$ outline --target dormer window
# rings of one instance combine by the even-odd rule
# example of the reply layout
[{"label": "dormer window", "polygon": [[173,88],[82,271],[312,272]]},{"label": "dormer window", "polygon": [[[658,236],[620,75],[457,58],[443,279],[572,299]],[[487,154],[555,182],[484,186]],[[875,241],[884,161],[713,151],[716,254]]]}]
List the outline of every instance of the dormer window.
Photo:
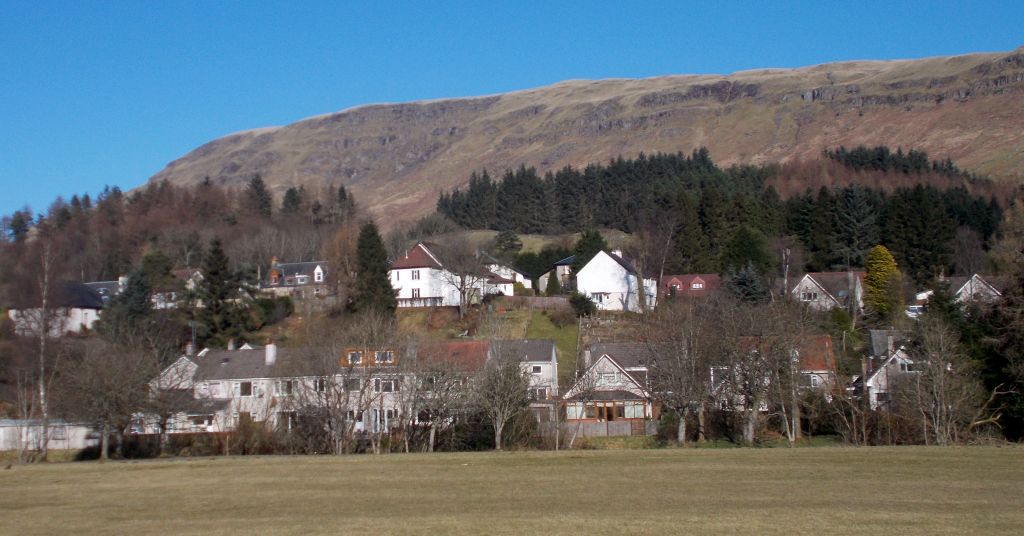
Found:
[{"label": "dormer window", "polygon": [[704,283],[702,282],[694,282],[692,283],[691,284],[691,289],[699,290],[704,288]]},{"label": "dormer window", "polygon": [[272,274],[274,275],[271,275],[269,283],[272,285],[277,285],[279,282],[279,278],[276,274]]},{"label": "dormer window", "polygon": [[314,281],[320,283],[318,282],[323,282],[324,278],[324,274],[321,270],[317,270],[314,274]]},{"label": "dormer window", "polygon": [[361,363],[361,352],[357,351],[353,351],[348,353],[348,363],[351,365],[357,365]]}]

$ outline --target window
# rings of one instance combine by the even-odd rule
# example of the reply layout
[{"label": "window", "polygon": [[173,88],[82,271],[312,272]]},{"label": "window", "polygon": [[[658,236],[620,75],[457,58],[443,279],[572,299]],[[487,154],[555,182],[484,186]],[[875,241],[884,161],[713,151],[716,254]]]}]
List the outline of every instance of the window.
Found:
[{"label": "window", "polygon": [[235,382],[234,386],[235,396],[242,397],[249,397],[253,396],[253,384],[250,380],[245,382]]},{"label": "window", "polygon": [[900,361],[900,370],[903,372],[914,372],[915,368],[913,363],[906,361]]},{"label": "window", "polygon": [[278,396],[291,396],[294,394],[295,382],[294,380],[282,380],[275,383],[275,394]]},{"label": "window", "polygon": [[417,299],[420,298],[420,289],[416,288],[412,288],[414,289],[411,289],[413,299]]},{"label": "window", "polygon": [[801,292],[801,301],[809,302],[810,301],[816,301],[818,298],[818,292]]},{"label": "window", "polygon": [[599,386],[615,385],[621,383],[619,377],[618,373],[602,373],[598,375],[596,384]]},{"label": "window", "polygon": [[279,278],[276,274],[272,274],[270,278],[270,284],[273,285],[277,285],[279,282]]},{"label": "window", "polygon": [[396,282],[400,280],[400,273],[399,271],[395,271],[394,274],[394,279]]},{"label": "window", "polygon": [[299,275],[301,276],[297,276],[296,280],[297,284],[301,285],[305,285],[309,283],[309,276],[303,275]]},{"label": "window", "polygon": [[691,289],[703,289],[704,287],[704,283],[702,282],[693,282],[691,285]]},{"label": "window", "polygon": [[344,380],[344,389],[347,391],[359,391],[361,386],[360,378],[350,378]]},{"label": "window", "polygon": [[585,410],[585,418],[592,419],[596,418],[596,408],[594,404],[587,404]]},{"label": "window", "polygon": [[375,351],[375,363],[393,363],[393,352],[389,350],[383,351]]},{"label": "window", "polygon": [[291,430],[295,427],[297,420],[297,416],[296,412],[292,411],[282,411],[278,413],[278,426],[282,427],[287,430]]},{"label": "window", "polygon": [[617,404],[615,408],[615,414],[616,418],[625,418],[625,406],[622,404]]},{"label": "window", "polygon": [[531,395],[534,400],[547,400],[547,388],[537,388],[532,390],[531,391]]},{"label": "window", "polygon": [[199,390],[200,394],[204,396],[208,396],[209,394],[209,384],[205,382],[203,382],[199,384]]},{"label": "window", "polygon": [[380,392],[393,392],[395,387],[395,380],[391,379],[378,379],[380,378],[374,380],[374,391],[379,393]]},{"label": "window", "polygon": [[49,435],[49,439],[56,440],[67,440],[67,428],[64,426],[55,426],[50,429]]},{"label": "window", "polygon": [[348,353],[348,363],[351,365],[356,365],[361,363],[361,352],[357,351],[353,351]]},{"label": "window", "polygon": [[317,282],[323,282],[324,278],[323,272],[321,271],[318,271],[314,272],[314,281]]},{"label": "window", "polygon": [[317,393],[322,393],[327,391],[327,380],[324,378],[317,378],[314,382],[314,388]]},{"label": "window", "polygon": [[591,296],[593,300],[597,303],[603,303],[605,294],[603,293],[592,293]]},{"label": "window", "polygon": [[890,401],[889,400],[889,394],[886,392],[877,392],[876,394],[876,398],[877,402],[881,403]]},{"label": "window", "polygon": [[533,365],[531,371],[534,374],[540,374],[542,371],[542,367],[539,365]]},{"label": "window", "polygon": [[420,278],[420,271],[418,270],[413,270],[411,274],[411,279],[414,280],[419,280]]}]

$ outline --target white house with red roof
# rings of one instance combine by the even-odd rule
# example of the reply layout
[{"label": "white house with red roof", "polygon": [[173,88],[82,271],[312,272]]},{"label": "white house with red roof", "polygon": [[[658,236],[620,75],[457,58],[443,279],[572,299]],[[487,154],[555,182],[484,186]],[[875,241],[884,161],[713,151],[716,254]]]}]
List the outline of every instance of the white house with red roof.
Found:
[{"label": "white house with red roof", "polygon": [[[414,246],[393,262],[389,271],[389,277],[396,292],[398,307],[417,307],[460,306],[460,293],[454,282],[457,278],[445,268],[443,261],[427,244],[421,242]],[[482,269],[481,273],[473,277],[474,292],[477,299],[492,294],[512,295],[515,281]]]}]

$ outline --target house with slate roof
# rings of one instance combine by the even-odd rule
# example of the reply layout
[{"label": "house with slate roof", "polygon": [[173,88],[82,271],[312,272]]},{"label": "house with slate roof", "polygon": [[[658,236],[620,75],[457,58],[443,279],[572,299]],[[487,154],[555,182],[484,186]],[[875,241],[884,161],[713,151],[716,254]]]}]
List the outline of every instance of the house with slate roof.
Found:
[{"label": "house with slate roof", "polygon": [[619,251],[607,252],[601,251],[576,273],[576,291],[589,297],[596,305],[599,310],[610,311],[624,311],[641,312],[640,293],[644,295],[647,310],[654,309],[657,297],[657,283],[655,279],[646,278],[635,269],[631,263],[622,257]]},{"label": "house with slate roof", "polygon": [[260,282],[261,290],[279,296],[288,296],[299,299],[305,299],[317,297],[327,297],[329,289],[327,280],[328,274],[328,263],[324,261],[281,263],[277,258],[273,256],[266,278]]},{"label": "house with slate roof", "polygon": [[864,284],[865,272],[850,272],[811,272],[806,274],[796,282],[788,292],[793,299],[817,311],[826,311],[840,308],[848,310],[852,307],[857,313],[863,309]]},{"label": "house with slate roof", "polygon": [[571,268],[575,260],[575,256],[569,256],[554,263],[550,270],[538,278],[538,289],[543,290],[547,288],[548,281],[550,277],[557,277],[561,288],[563,289],[572,288],[571,281]]},{"label": "house with slate roof", "polygon": [[[67,334],[75,334],[92,328],[104,305],[101,295],[81,282],[66,281],[59,284],[54,294],[56,304],[47,320],[49,337],[57,337]],[[18,335],[30,335],[36,332],[43,323],[43,312],[41,308],[31,306],[35,304],[20,304],[23,306],[12,308],[7,312]]]},{"label": "house with slate roof", "polygon": [[[642,422],[658,418],[659,410],[649,390],[647,377],[650,360],[650,350],[647,345],[640,343],[596,343],[583,352],[585,369],[576,383],[567,389],[562,397],[565,403],[567,423]],[[633,435],[633,426],[622,428],[623,435]]]}]

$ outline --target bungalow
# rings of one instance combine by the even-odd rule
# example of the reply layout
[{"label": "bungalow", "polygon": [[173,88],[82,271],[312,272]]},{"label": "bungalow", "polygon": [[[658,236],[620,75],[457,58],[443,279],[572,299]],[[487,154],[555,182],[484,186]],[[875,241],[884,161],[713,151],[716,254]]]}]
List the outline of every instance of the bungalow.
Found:
[{"label": "bungalow", "polygon": [[864,281],[865,272],[814,272],[808,273],[798,280],[789,291],[790,296],[795,300],[805,304],[811,309],[819,311],[826,311],[841,308],[848,310],[851,306],[858,312],[863,309]]},{"label": "bungalow", "polygon": [[277,296],[289,296],[300,299],[327,296],[329,288],[327,283],[328,265],[325,261],[320,261],[285,263],[280,263],[277,257],[273,257],[265,280],[260,282],[261,289]]},{"label": "bungalow", "polygon": [[[43,435],[43,426],[41,420],[33,419],[0,419],[0,452],[7,451],[22,451],[37,450],[41,447]],[[98,441],[89,426],[57,420],[52,420],[47,423],[48,449],[77,450],[96,445]]]},{"label": "bungalow", "polygon": [[612,311],[628,311],[641,312],[640,293],[642,292],[646,302],[645,309],[651,309],[655,306],[657,293],[657,282],[653,279],[645,278],[627,261],[622,257],[619,251],[608,252],[600,251],[576,274],[576,287],[579,292],[591,298],[599,310]]},{"label": "bungalow", "polygon": [[683,274],[679,275],[667,275],[662,277],[659,289],[660,297],[669,298],[701,298],[709,296],[718,290],[721,286],[721,277],[717,274]]},{"label": "bungalow", "polygon": [[45,322],[48,326],[47,330],[50,337],[58,337],[68,334],[75,334],[91,329],[99,316],[105,302],[99,293],[82,283],[67,281],[60,284],[56,290],[54,298],[56,306],[44,315],[44,311],[39,307],[12,308],[7,312],[18,335],[31,335],[37,332]]},{"label": "bungalow", "polygon": [[648,364],[650,360],[650,349],[642,343],[599,343],[584,351],[583,357],[586,368],[574,385],[569,388],[562,397],[566,405],[566,423],[591,424],[602,422],[602,426],[585,426],[581,429],[584,435],[645,435],[653,432],[648,422],[658,417],[658,411],[647,385]]}]

